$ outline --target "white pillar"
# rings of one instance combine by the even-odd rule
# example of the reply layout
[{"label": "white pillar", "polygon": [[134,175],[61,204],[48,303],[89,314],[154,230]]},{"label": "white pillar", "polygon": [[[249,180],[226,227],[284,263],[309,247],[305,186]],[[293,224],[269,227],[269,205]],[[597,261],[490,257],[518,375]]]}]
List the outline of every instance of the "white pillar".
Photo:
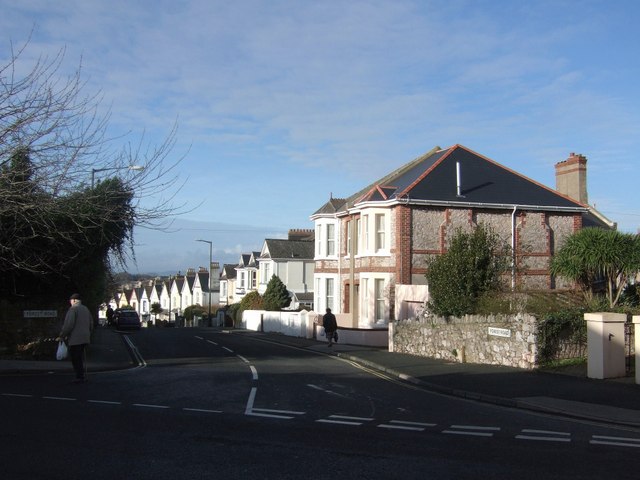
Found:
[{"label": "white pillar", "polygon": [[625,366],[625,339],[624,324],[626,320],[626,314],[605,312],[585,313],[584,317],[587,323],[588,335],[588,377],[598,379],[623,377],[626,373]]},{"label": "white pillar", "polygon": [[634,329],[635,349],[635,380],[636,384],[640,384],[640,327],[637,326],[640,325],[640,315],[634,315],[633,318]]}]

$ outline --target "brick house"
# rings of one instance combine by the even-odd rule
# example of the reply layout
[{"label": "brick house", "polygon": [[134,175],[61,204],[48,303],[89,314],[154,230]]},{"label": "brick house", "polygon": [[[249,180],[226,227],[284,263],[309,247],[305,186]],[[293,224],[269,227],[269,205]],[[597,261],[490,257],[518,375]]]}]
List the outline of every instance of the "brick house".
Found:
[{"label": "brick house", "polygon": [[316,312],[322,312],[329,306],[338,316],[340,326],[356,328],[386,328],[390,320],[405,315],[411,304],[422,304],[428,295],[425,276],[427,259],[446,251],[449,240],[460,230],[468,232],[480,224],[487,225],[513,247],[513,267],[510,277],[512,287],[542,290],[570,287],[549,274],[549,261],[568,236],[585,226],[616,227],[587,204],[586,175],[586,157],[574,154],[556,165],[556,190],[549,188],[463,146],[455,145],[445,149],[435,148],[345,199],[332,198],[310,217],[315,225],[315,262],[314,287]]}]

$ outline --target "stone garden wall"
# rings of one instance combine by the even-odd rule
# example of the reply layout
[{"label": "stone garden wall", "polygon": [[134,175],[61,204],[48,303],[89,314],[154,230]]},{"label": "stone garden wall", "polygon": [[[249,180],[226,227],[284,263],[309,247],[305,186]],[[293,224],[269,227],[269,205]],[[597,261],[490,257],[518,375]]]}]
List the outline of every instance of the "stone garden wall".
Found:
[{"label": "stone garden wall", "polygon": [[417,320],[403,320],[394,322],[389,325],[389,351],[454,361],[510,366],[519,368],[532,369],[537,366],[536,319],[531,315],[522,315],[517,317],[493,316],[486,317],[469,315],[461,318],[432,318]]}]

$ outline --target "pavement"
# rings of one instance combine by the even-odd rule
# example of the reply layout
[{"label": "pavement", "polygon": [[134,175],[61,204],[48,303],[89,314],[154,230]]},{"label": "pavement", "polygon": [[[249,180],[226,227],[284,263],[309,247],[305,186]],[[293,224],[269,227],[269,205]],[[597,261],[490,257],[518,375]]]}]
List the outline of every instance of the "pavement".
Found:
[{"label": "pavement", "polygon": [[[601,380],[587,378],[585,365],[553,370],[539,370],[533,371],[501,366],[451,362],[425,357],[389,352],[386,348],[338,344],[329,348],[326,342],[275,334],[213,327],[206,330],[248,336],[258,340],[267,341],[336,356],[430,391],[442,394],[510,407],[640,429],[640,385],[635,384],[635,377]],[[127,340],[127,336],[109,328],[101,327],[94,330],[94,337],[87,354],[87,370],[91,372],[125,369],[140,366],[139,354]],[[0,359],[0,375],[59,372],[72,374],[70,361],[15,360]]]}]

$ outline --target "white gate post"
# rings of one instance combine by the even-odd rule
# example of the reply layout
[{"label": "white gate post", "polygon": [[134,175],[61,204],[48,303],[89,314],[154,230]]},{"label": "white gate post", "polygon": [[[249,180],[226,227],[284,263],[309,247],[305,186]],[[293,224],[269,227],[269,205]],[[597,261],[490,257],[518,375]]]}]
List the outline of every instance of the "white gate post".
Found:
[{"label": "white gate post", "polygon": [[587,323],[588,335],[588,377],[598,379],[625,377],[625,341],[624,324],[626,320],[626,314],[607,312],[585,313],[584,317]]},{"label": "white gate post", "polygon": [[640,329],[638,325],[640,325],[640,315],[634,315],[632,320],[634,325],[634,335],[635,357],[635,383],[640,385]]}]

